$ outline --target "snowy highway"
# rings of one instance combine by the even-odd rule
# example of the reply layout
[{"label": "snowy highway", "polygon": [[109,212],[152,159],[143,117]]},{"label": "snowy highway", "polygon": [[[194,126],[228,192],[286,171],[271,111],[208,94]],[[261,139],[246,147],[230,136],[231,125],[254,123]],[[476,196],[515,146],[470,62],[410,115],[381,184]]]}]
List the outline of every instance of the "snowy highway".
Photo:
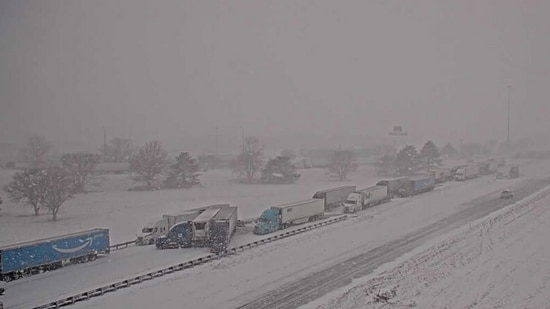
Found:
[{"label": "snowy highway", "polygon": [[[113,308],[117,307],[150,308],[156,302],[165,302],[167,308],[185,307],[206,308],[232,307],[259,308],[275,307],[274,302],[281,308],[293,308],[346,283],[359,272],[365,274],[380,264],[394,259],[430,238],[440,234],[449,229],[484,215],[509,203],[498,199],[499,190],[513,186],[519,199],[547,185],[542,181],[521,179],[497,181],[492,177],[481,177],[464,183],[451,182],[440,186],[434,191],[411,198],[394,200],[359,213],[352,219],[269,244],[178,273],[167,276],[75,305],[84,308]],[[22,279],[8,284],[8,292],[3,301],[10,308],[26,308],[43,304],[57,299],[163,267],[183,262],[207,254],[208,249],[174,250],[157,250],[151,246],[115,251],[109,256],[85,264],[73,265],[59,270]],[[241,232],[232,239],[232,247],[262,238],[247,232]],[[542,175],[539,168],[532,166],[532,176]]]},{"label": "snowy highway", "polygon": [[[510,203],[499,199],[499,193],[504,188],[512,188],[517,191],[518,198],[525,196],[547,185],[547,182],[522,178],[514,180],[497,181],[492,177],[482,177],[463,183],[448,183],[432,192],[408,199],[398,199],[360,213],[353,219],[276,242],[179,273],[170,275],[75,305],[76,308],[113,308],[118,307],[149,308],[162,303],[164,308],[235,308],[242,307],[255,308],[258,303],[265,302],[258,307],[295,307],[319,296],[330,290],[347,282],[358,273],[354,262],[366,262],[361,266],[360,273],[365,274],[378,265],[392,260],[428,239],[466,222],[483,216]],[[540,168],[533,167],[534,174],[547,175]],[[298,285],[301,293],[296,293]]]},{"label": "snowy highway", "polygon": [[[327,269],[318,272],[273,291],[269,292],[262,296],[238,308],[243,309],[278,308],[282,309],[296,308],[347,284],[351,282],[353,278],[357,278],[366,275],[382,265],[393,260],[417,247],[427,240],[436,236],[452,230],[472,221],[485,216],[508,205],[514,201],[497,199],[490,197],[471,203],[470,207],[445,219],[439,221],[408,235],[345,261]],[[550,178],[543,181],[528,181],[514,188],[518,199],[524,198],[550,184]]]}]

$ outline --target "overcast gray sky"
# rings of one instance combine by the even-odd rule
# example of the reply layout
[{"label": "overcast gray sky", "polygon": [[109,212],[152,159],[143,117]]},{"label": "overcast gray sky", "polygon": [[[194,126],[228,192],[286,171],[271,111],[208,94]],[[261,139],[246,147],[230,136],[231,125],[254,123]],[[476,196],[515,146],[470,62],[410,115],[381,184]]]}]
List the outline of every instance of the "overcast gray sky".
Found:
[{"label": "overcast gray sky", "polygon": [[7,141],[21,140],[25,135],[39,133],[51,140],[101,144],[103,125],[111,136],[130,137],[139,143],[155,137],[173,145],[212,137],[216,126],[220,128],[220,139],[240,138],[240,126],[245,127],[246,133],[281,140],[288,138],[307,146],[310,141],[325,141],[332,144],[341,136],[385,138],[394,124],[402,124],[411,135],[423,139],[432,138],[441,141],[504,139],[506,135],[506,85],[512,85],[512,138],[550,130],[550,38],[550,1],[471,0],[355,1],[314,0],[306,1],[245,1],[53,0],[1,0],[0,8],[0,140]]}]

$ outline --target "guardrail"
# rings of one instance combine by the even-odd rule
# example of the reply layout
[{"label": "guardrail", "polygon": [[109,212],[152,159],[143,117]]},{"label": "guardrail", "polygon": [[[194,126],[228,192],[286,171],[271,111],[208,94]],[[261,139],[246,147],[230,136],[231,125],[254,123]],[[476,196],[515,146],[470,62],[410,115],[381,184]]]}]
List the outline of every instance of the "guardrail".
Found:
[{"label": "guardrail", "polygon": [[124,249],[129,247],[130,246],[135,244],[136,242],[136,240],[132,240],[134,241],[130,241],[121,243],[114,244],[109,246],[109,248],[111,251],[116,250]]},{"label": "guardrail", "polygon": [[96,297],[102,296],[106,293],[112,292],[148,281],[160,277],[207,263],[211,261],[235,254],[251,248],[306,232],[318,228],[346,220],[348,217],[345,215],[300,228],[292,230],[250,243],[236,247],[231,248],[224,252],[217,254],[211,254],[151,272],[128,279],[83,292],[36,307],[33,309],[53,309],[67,306]]}]

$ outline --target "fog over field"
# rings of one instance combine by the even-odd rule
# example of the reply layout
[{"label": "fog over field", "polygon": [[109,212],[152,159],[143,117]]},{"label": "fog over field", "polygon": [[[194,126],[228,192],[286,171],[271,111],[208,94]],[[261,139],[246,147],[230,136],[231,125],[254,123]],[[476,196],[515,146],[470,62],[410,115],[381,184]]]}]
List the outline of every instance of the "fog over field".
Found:
[{"label": "fog over field", "polygon": [[213,152],[215,131],[218,126],[220,152],[235,152],[240,142],[242,127],[247,135],[261,136],[265,144],[275,147],[352,147],[359,138],[366,143],[386,141],[393,125],[402,125],[409,134],[409,140],[420,142],[429,137],[442,142],[501,140],[506,138],[507,86],[511,86],[511,138],[532,137],[548,130],[550,60],[550,42],[547,38],[549,2],[543,0],[521,1],[348,1],[336,3],[328,0],[306,1],[148,1],[144,0],[52,1],[6,1],[0,2],[0,142],[19,143],[27,136],[38,133],[64,147],[96,150],[102,143],[104,126],[109,137],[120,136],[131,138],[139,144],[151,139],[159,139],[170,147]]}]

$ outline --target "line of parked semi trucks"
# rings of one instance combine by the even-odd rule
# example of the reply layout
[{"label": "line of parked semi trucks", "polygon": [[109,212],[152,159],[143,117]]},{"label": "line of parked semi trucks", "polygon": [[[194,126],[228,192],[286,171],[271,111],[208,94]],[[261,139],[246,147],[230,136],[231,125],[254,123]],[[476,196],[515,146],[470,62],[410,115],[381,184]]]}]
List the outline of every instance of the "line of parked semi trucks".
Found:
[{"label": "line of parked semi trucks", "polygon": [[[334,208],[342,207],[344,213],[353,213],[387,201],[395,197],[407,197],[433,190],[436,184],[451,180],[463,181],[482,175],[497,174],[497,178],[512,178],[519,177],[519,168],[513,165],[506,173],[497,173],[497,168],[504,165],[503,161],[489,160],[479,163],[447,168],[434,169],[422,175],[379,180],[375,186],[357,190],[356,186],[344,186],[316,192],[311,199],[271,207],[263,211],[258,219],[241,221],[237,219],[238,207],[227,204],[219,204],[187,210],[177,215],[164,215],[155,223],[142,229],[142,233],[136,240],[137,245],[155,244],[158,249],[198,247],[209,247],[213,253],[222,253],[228,248],[231,239],[238,226],[253,225],[254,234],[261,235],[268,234],[295,225],[340,214]],[[110,238],[108,229],[94,229],[80,232],[0,247],[0,280],[5,281],[17,279],[23,276],[56,269],[70,263],[81,263],[96,259],[98,255],[110,254]]]}]

